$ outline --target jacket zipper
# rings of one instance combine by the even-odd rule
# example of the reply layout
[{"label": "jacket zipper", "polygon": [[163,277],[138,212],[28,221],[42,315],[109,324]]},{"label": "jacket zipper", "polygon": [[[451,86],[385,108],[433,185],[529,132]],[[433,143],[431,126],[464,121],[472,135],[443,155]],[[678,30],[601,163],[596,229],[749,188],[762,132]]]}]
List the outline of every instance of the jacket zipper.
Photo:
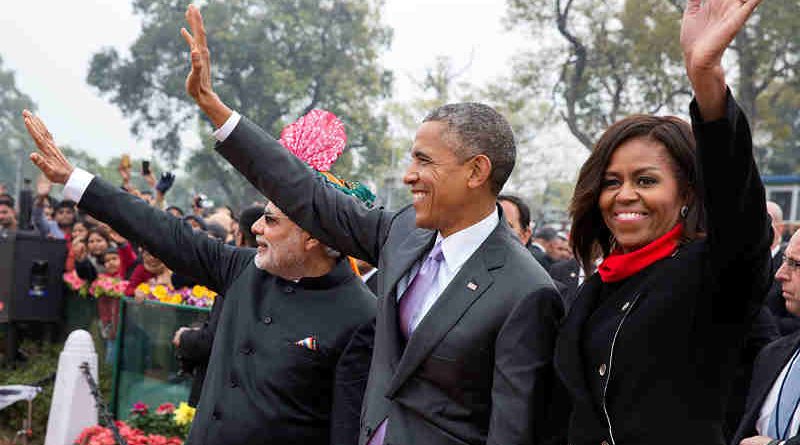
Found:
[{"label": "jacket zipper", "polygon": [[607,409],[606,402],[606,395],[609,382],[610,382],[613,363],[615,344],[619,333],[627,317],[640,297],[641,293],[637,293],[631,301],[631,303],[619,323],[612,339],[612,343],[607,366],[607,375],[605,383],[603,387],[602,407],[607,422],[611,445],[616,445],[616,442],[614,438],[610,416]]}]

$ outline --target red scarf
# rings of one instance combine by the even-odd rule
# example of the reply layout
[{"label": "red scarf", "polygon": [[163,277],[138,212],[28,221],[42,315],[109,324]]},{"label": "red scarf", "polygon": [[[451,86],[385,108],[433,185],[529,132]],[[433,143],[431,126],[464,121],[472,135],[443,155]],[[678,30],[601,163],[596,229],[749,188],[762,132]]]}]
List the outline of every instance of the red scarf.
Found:
[{"label": "red scarf", "polygon": [[626,254],[622,253],[621,249],[617,248],[599,265],[598,269],[602,282],[607,283],[621,281],[635,274],[659,260],[671,255],[676,249],[683,231],[683,224],[679,223],[671,230],[642,248]]}]

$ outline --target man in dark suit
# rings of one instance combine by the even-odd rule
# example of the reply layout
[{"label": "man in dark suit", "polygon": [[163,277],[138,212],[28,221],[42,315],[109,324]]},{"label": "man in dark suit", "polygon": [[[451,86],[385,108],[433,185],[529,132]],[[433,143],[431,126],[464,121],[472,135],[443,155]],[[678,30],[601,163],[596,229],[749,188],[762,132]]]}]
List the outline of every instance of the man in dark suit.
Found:
[{"label": "man in dark suit", "polygon": [[[257,237],[258,249],[233,247],[193,231],[189,225],[81,169],[73,168],[64,157],[39,119],[25,111],[25,123],[41,152],[31,158],[52,182],[65,184],[64,193],[95,218],[105,222],[128,239],[141,245],[178,273],[189,276],[226,296],[214,337],[206,378],[187,444],[273,444],[322,445],[355,443],[359,433],[358,416],[366,375],[363,364],[369,362],[371,328],[375,313],[376,299],[355,275],[346,260],[293,223],[272,202],[252,228]],[[359,333],[366,329],[366,341]]]},{"label": "man in dark suit", "polygon": [[559,423],[549,405],[553,380],[552,353],[558,322],[562,313],[561,302],[548,276],[517,240],[501,216],[495,199],[514,166],[515,148],[511,127],[497,112],[481,104],[446,105],[431,112],[418,130],[411,152],[412,161],[403,179],[413,194],[413,205],[396,212],[363,208],[329,186],[256,125],[224,105],[211,87],[210,61],[199,11],[191,5],[187,15],[194,34],[182,33],[191,47],[192,67],[186,89],[217,128],[218,151],[295,222],[324,243],[377,266],[379,303],[372,363],[362,412],[360,444],[519,444],[544,443]]},{"label": "man in dark suit", "polygon": [[[771,343],[762,349],[755,362],[744,415],[740,423],[732,444],[737,445],[759,445],[775,444],[799,445],[798,428],[800,424],[800,411],[798,405],[800,398],[800,360],[797,359],[800,352],[800,332],[795,332]],[[789,313],[800,316],[800,232],[797,232],[791,239],[786,249],[782,263],[775,277],[782,287],[782,294]]]},{"label": "man in dark suit", "polygon": [[[787,335],[795,332],[800,329],[800,318],[787,311],[784,298],[783,298],[780,284],[776,279],[771,287],[765,299],[765,303],[774,317],[780,331],[781,335]],[[780,266],[785,248],[781,243],[784,230],[783,213],[779,205],[771,201],[767,201],[767,210],[772,220],[772,225],[775,238],[771,246],[772,252],[772,273],[775,274]]]}]

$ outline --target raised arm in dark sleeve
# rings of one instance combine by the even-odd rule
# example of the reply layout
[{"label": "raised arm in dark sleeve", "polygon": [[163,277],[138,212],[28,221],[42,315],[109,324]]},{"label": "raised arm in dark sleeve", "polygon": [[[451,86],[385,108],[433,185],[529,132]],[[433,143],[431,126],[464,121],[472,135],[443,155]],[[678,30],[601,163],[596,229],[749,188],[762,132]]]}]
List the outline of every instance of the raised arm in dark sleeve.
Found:
[{"label": "raised arm in dark sleeve", "polygon": [[377,264],[381,247],[385,241],[394,214],[378,209],[368,209],[355,199],[335,189],[269,135],[243,116],[237,126],[224,142],[217,145],[216,149],[265,196],[272,201],[293,221],[325,244],[334,248],[345,254],[362,259],[372,264]]},{"label": "raised arm in dark sleeve", "polygon": [[703,123],[696,101],[692,102],[690,109],[694,134],[697,144],[698,174],[698,192],[705,206],[707,238],[713,283],[716,291],[712,293],[713,298],[721,300],[713,302],[715,316],[721,316],[741,314],[742,307],[747,306],[752,316],[770,287],[770,246],[772,238],[770,223],[767,217],[765,193],[753,155],[752,136],[746,117],[728,90],[725,116],[721,119]]},{"label": "raised arm in dark sleeve", "polygon": [[162,261],[171,269],[181,274],[193,277],[203,284],[224,293],[229,285],[252,260],[255,252],[249,249],[237,249],[209,238],[203,234],[195,234],[190,226],[167,213],[152,207],[140,199],[114,186],[95,176],[79,201],[79,207],[86,210],[94,217],[109,224],[112,228],[129,241],[142,246]]}]

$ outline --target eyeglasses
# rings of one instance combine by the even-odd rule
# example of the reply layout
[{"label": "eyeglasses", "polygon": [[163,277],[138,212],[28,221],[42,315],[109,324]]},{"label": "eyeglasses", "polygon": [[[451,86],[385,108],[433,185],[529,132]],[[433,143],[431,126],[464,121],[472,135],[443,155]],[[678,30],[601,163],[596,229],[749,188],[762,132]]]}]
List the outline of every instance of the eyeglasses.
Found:
[{"label": "eyeglasses", "polygon": [[784,254],[783,256],[782,254],[782,264],[786,265],[788,269],[793,270],[791,271],[796,271],[800,270],[800,261],[796,260],[793,259],[788,257]]}]

